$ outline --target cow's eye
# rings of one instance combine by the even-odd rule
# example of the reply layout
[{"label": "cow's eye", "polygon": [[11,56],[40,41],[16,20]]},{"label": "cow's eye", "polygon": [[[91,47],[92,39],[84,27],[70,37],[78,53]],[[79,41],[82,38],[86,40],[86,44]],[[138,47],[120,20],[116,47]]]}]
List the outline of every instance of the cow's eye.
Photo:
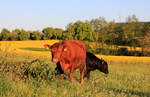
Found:
[{"label": "cow's eye", "polygon": [[55,48],[53,48],[52,51],[54,52],[58,49]]}]

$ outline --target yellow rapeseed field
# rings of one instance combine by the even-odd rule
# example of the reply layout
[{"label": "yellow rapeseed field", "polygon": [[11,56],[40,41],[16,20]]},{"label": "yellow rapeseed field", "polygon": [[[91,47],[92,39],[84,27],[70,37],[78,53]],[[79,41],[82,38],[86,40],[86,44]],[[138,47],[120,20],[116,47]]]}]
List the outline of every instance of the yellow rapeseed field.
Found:
[{"label": "yellow rapeseed field", "polygon": [[[0,51],[3,52],[15,53],[25,55],[23,56],[28,55],[36,56],[45,57],[50,57],[50,52],[44,51],[34,51],[23,49],[20,48],[44,48],[43,45],[46,44],[52,44],[56,42],[58,42],[58,40],[37,40],[39,41],[35,40],[37,41],[0,41]],[[114,61],[112,62],[116,61],[116,62],[118,61],[134,63],[138,63],[138,62],[142,63],[146,63],[150,62],[150,58],[148,57],[141,57],[125,56],[115,56],[101,55],[97,55],[97,56],[109,61]]]},{"label": "yellow rapeseed field", "polygon": [[21,48],[44,48],[43,45],[46,44],[52,44],[56,42],[58,42],[58,40],[40,40],[38,41],[1,41],[0,44],[0,49],[1,49],[0,51],[4,52],[15,53],[25,55],[32,55],[37,56],[41,56],[45,57],[44,56],[48,57],[50,54],[51,53],[37,51],[25,50]]}]

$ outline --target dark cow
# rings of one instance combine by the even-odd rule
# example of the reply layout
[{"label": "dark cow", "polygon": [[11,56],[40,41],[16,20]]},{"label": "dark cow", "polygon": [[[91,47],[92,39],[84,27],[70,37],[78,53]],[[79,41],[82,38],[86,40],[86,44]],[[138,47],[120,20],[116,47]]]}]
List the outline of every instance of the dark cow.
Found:
[{"label": "dark cow", "polygon": [[84,82],[83,81],[84,72],[86,68],[85,66],[86,62],[86,51],[84,43],[78,40],[66,40],[61,43],[55,43],[55,44],[51,46],[47,44],[46,44],[43,46],[49,48],[52,53],[52,61],[56,63],[59,62],[63,72],[68,72],[69,69],[70,71],[70,80],[73,81],[74,79],[74,78],[73,74],[75,70],[79,68],[80,70],[80,83]]},{"label": "dark cow", "polygon": [[106,74],[110,73],[109,72],[108,69],[108,65],[106,61],[102,59],[100,59],[93,54],[89,52],[87,52],[86,63],[86,72],[84,77],[87,77],[89,80],[90,74],[90,72],[97,69],[102,72]]},{"label": "dark cow", "polygon": [[[102,72],[106,74],[110,73],[109,72],[108,70],[108,66],[107,62],[102,59],[97,58],[95,55],[89,52],[87,52],[86,55],[86,71],[84,77],[87,77],[88,80],[90,76],[90,72],[97,69]],[[61,67],[59,62],[58,61],[56,68],[55,67],[56,75],[63,74],[64,73]]]}]

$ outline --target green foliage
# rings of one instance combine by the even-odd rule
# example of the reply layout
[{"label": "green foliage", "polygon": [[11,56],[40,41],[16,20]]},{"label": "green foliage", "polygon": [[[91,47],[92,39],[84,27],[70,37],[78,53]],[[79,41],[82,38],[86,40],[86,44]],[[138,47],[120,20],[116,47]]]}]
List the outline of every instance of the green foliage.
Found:
[{"label": "green foliage", "polygon": [[62,32],[63,34],[63,30],[58,28],[46,27],[48,28],[44,28],[42,31],[43,35],[43,39],[47,40],[48,39],[62,39],[62,34],[63,36]]},{"label": "green foliage", "polygon": [[0,75],[0,89],[1,93],[0,91],[0,97],[6,97],[8,93],[9,93],[12,88],[12,86],[10,82],[10,81],[5,78],[3,77],[5,76]]},{"label": "green foliage", "polygon": [[131,46],[137,47],[141,46],[140,43],[141,42],[137,39],[131,39],[129,40],[128,41],[128,45]]},{"label": "green foliage", "polygon": [[10,35],[10,39],[16,41],[14,40],[19,40],[19,36],[20,30],[18,29],[16,29],[12,31]]},{"label": "green foliage", "polygon": [[4,41],[9,40],[10,36],[10,31],[8,29],[4,28],[3,30],[2,28],[1,35],[0,39],[1,38],[0,40],[6,40]]},{"label": "green foliage", "polygon": [[[52,63],[47,61],[46,62],[44,58],[36,58],[36,59],[31,56],[25,56],[27,57],[21,56],[19,56],[14,54],[1,53],[0,58],[0,74],[2,75],[6,75],[11,76],[12,80],[18,81],[20,80],[24,81],[28,79],[28,80],[30,79],[39,80],[37,81],[44,80],[42,79],[49,81],[47,80],[51,80],[52,76],[53,76],[52,71],[53,68],[50,66],[54,64]],[[15,57],[13,56],[15,55]]]},{"label": "green foliage", "polygon": [[64,32],[63,29],[58,28],[54,28],[53,35],[52,39],[62,39],[63,33]]},{"label": "green foliage", "polygon": [[53,35],[52,32],[53,34],[53,28],[49,27],[45,28],[42,30],[43,35],[44,33],[43,38],[44,40],[51,39]]},{"label": "green foliage", "polygon": [[119,50],[118,48],[117,54],[121,56],[127,55],[129,52],[127,48],[120,48]]},{"label": "green foliage", "polygon": [[[96,54],[109,55],[122,56],[144,56],[141,51],[130,51],[126,48],[113,49],[107,48],[98,48],[94,49],[88,48],[87,50]],[[148,54],[147,56],[148,56],[150,52],[144,52]]]},{"label": "green foliage", "polygon": [[41,33],[38,31],[32,31],[34,32],[30,33],[30,38],[33,40],[40,40],[41,38]]},{"label": "green foliage", "polygon": [[90,23],[92,26],[95,32],[98,32],[99,31],[107,26],[107,22],[104,17],[98,17],[100,18],[92,19],[90,22]]},{"label": "green foliage", "polygon": [[102,43],[103,44],[106,39],[107,30],[108,24],[108,22],[104,19],[106,18],[100,17],[99,18],[93,19],[90,21],[90,23],[92,26],[94,31],[96,32],[95,37],[96,41],[98,41]]},{"label": "green foliage", "polygon": [[30,32],[26,31],[22,29],[22,30],[19,31],[19,40],[29,40],[30,38]]},{"label": "green foliage", "polygon": [[93,32],[92,27],[89,23],[78,21],[77,22],[69,24],[67,27],[66,32],[68,36],[68,39],[82,40],[86,40],[93,41]]},{"label": "green foliage", "polygon": [[49,65],[51,65],[49,63],[44,61],[45,60],[35,59],[33,60],[26,65],[25,70],[23,73],[25,74],[23,75],[30,79],[31,78],[32,78],[39,81],[44,79],[45,80],[51,80],[52,76],[52,72],[50,71],[52,71]]},{"label": "green foliage", "polygon": [[125,36],[124,35],[125,39],[133,39],[131,38],[135,37],[136,33],[139,33],[137,31],[139,30],[136,28],[140,28],[138,27],[139,25],[137,18],[133,15],[133,16],[130,17],[130,15],[127,19],[127,22],[125,23],[123,27],[123,32],[124,30]]}]

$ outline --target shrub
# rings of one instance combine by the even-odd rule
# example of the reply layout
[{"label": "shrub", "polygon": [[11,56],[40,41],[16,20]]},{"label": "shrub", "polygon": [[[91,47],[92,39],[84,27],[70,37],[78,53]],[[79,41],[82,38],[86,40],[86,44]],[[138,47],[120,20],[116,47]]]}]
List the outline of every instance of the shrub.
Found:
[{"label": "shrub", "polygon": [[33,60],[27,64],[26,63],[25,70],[24,74],[23,74],[25,78],[32,78],[38,80],[44,79],[45,80],[50,80],[52,77],[52,68],[50,68],[49,63],[47,63],[41,60],[37,59]]},{"label": "shrub", "polygon": [[127,48],[119,48],[117,51],[117,55],[122,55],[120,56],[127,55],[128,55],[129,52]]}]

